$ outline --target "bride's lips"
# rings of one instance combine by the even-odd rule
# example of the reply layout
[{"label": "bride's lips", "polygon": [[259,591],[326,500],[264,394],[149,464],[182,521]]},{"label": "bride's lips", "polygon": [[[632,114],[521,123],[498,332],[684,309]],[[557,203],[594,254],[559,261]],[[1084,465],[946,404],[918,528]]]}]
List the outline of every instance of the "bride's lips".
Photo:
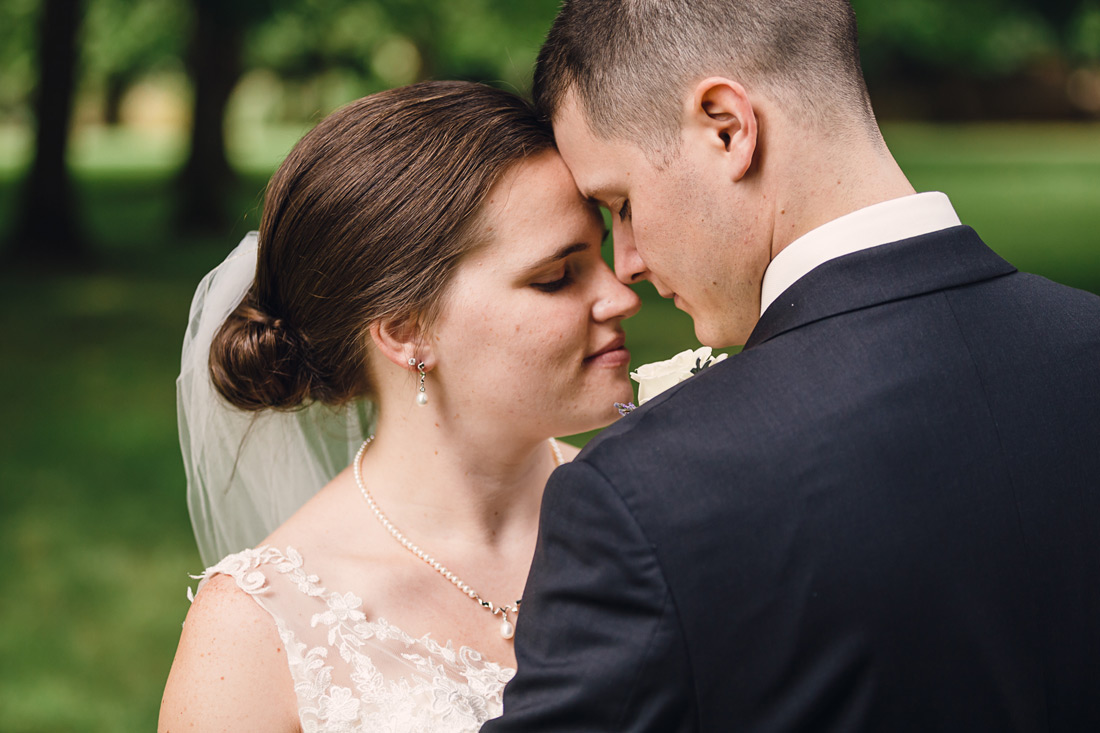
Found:
[{"label": "bride's lips", "polygon": [[605,367],[619,367],[629,364],[630,354],[625,347],[625,335],[620,335],[584,359],[586,364]]}]

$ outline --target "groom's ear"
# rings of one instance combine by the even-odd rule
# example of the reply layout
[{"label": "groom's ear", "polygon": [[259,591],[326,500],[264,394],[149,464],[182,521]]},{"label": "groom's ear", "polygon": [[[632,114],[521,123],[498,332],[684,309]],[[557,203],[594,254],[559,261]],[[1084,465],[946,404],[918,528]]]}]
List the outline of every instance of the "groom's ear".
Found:
[{"label": "groom's ear", "polygon": [[[432,359],[428,342],[416,318],[405,317],[378,320],[370,325],[370,334],[375,347],[385,358],[404,369],[415,368],[415,363],[422,361],[430,367]],[[413,365],[408,364],[410,359],[416,360]]]},{"label": "groom's ear", "polygon": [[703,145],[724,156],[733,181],[741,180],[751,168],[757,147],[758,121],[748,93],[740,83],[723,77],[709,77],[696,85],[689,99],[685,126]]}]

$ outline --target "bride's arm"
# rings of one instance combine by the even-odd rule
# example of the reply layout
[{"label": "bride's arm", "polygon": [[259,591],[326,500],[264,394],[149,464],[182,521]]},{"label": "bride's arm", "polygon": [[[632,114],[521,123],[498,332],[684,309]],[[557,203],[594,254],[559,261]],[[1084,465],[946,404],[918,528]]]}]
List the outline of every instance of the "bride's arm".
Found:
[{"label": "bride's arm", "polygon": [[218,731],[296,731],[300,730],[295,694],[284,648],[271,617],[228,576],[216,575],[208,582],[197,596],[188,613],[162,701],[158,727],[161,732],[189,730]]}]

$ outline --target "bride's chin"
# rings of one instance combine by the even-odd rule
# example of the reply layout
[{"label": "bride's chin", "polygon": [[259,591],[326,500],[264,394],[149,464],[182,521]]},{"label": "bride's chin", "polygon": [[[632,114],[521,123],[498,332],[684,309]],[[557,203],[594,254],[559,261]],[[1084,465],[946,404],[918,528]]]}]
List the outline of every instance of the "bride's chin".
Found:
[{"label": "bride's chin", "polygon": [[565,409],[557,414],[557,419],[553,421],[557,426],[556,436],[575,435],[605,428],[622,417],[615,404],[634,402],[633,384],[624,373],[622,380],[606,381],[597,388],[590,387],[578,393],[572,393],[574,398],[567,403],[557,403]]},{"label": "bride's chin", "polygon": [[[613,391],[613,398],[610,401],[613,407],[615,403],[630,403],[635,401],[633,383],[629,378],[624,376],[624,378],[616,390]],[[618,417],[617,409],[614,414]]]}]

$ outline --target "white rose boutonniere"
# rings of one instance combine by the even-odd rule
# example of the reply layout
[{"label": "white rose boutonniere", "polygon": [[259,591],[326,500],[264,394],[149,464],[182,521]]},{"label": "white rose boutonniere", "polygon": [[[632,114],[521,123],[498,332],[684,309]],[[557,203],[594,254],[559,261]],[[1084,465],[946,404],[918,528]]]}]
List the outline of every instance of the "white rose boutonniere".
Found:
[{"label": "white rose boutonniere", "polygon": [[[712,357],[712,348],[704,346],[698,349],[684,351],[667,360],[643,365],[629,375],[638,385],[638,405],[643,404],[664,391],[687,379],[706,368],[727,358],[727,353]],[[636,407],[631,403],[615,403],[621,414],[626,414]]]}]

